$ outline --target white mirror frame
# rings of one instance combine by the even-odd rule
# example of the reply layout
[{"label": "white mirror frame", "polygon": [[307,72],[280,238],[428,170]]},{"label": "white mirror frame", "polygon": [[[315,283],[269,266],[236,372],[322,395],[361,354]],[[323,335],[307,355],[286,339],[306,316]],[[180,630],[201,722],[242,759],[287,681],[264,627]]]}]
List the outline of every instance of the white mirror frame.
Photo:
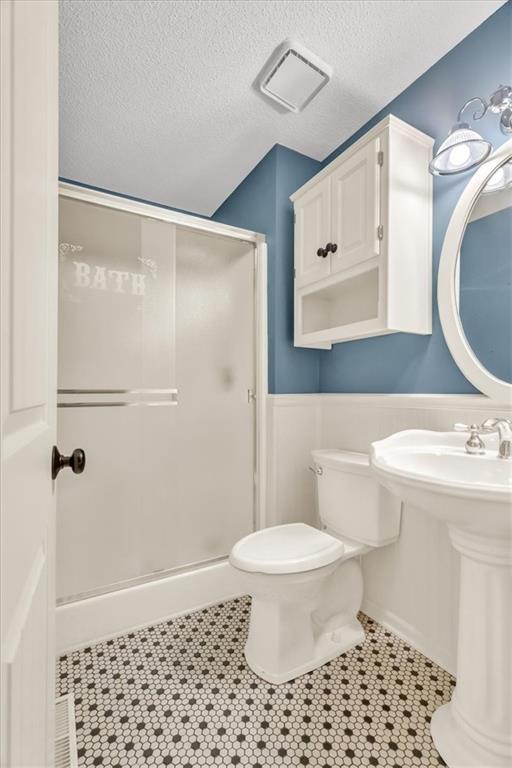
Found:
[{"label": "white mirror frame", "polygon": [[474,174],[464,189],[454,210],[445,235],[440,259],[438,279],[438,303],[440,319],[446,342],[456,363],[464,375],[476,388],[489,397],[508,404],[512,405],[512,384],[496,377],[481,364],[469,344],[463,329],[458,309],[458,287],[457,282],[459,253],[466,228],[472,209],[481,191],[494,171],[512,156],[512,138],[500,146]]}]

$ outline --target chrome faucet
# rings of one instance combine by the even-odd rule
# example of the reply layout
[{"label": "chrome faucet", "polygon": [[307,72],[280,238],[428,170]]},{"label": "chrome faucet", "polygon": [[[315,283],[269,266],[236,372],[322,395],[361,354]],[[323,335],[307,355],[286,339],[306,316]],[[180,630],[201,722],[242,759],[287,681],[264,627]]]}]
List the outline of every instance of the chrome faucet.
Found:
[{"label": "chrome faucet", "polygon": [[493,433],[497,432],[499,441],[498,454],[498,458],[508,459],[512,459],[512,420],[504,418],[489,418],[483,422],[480,426],[476,424],[467,425],[458,423],[454,425],[455,431],[468,432],[470,433],[465,445],[466,453],[473,454],[485,454],[485,445],[480,436],[483,434]]},{"label": "chrome faucet", "polygon": [[512,459],[512,420],[504,418],[489,418],[483,422],[480,428],[481,432],[497,432],[499,440],[498,456],[503,459]]}]

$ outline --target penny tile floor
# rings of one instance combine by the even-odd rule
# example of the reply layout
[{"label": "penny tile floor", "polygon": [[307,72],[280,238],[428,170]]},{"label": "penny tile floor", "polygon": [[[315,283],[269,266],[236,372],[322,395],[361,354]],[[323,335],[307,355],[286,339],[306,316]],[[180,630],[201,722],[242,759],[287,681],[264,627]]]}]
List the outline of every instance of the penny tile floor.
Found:
[{"label": "penny tile floor", "polygon": [[451,698],[455,679],[376,622],[360,614],[367,635],[364,644],[312,672],[278,687],[260,680],[245,664],[243,650],[248,626],[250,598],[231,600],[66,654],[59,659],[57,695],[72,693],[75,704],[79,766],[137,767],[167,765],[188,768],[195,766],[310,766],[316,768],[338,768],[346,766],[374,766],[396,768],[415,766],[425,767],[445,765],[433,746],[428,727],[433,710]]}]

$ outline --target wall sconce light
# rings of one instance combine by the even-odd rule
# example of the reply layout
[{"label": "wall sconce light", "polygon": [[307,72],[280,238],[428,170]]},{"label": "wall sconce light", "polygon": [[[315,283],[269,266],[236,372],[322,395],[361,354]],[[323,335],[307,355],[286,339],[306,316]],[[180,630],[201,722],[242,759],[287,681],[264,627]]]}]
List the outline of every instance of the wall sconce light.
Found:
[{"label": "wall sconce light", "polygon": [[471,98],[463,105],[458,114],[457,121],[450,131],[447,137],[441,144],[429,165],[429,172],[434,175],[452,175],[472,169],[482,163],[488,156],[492,149],[492,145],[475,131],[462,118],[463,113],[470,104],[480,103],[480,109],[473,114],[473,121],[482,119],[488,111],[499,115],[500,129],[505,135],[512,134],[512,87],[500,85],[487,101],[480,97]]}]

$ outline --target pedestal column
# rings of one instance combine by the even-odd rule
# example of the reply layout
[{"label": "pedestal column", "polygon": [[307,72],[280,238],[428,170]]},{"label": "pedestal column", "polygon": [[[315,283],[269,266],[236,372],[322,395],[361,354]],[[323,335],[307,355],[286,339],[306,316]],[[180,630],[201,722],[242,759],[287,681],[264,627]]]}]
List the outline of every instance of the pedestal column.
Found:
[{"label": "pedestal column", "polygon": [[461,574],[457,664],[457,683],[451,702],[436,711],[432,720],[431,731],[435,745],[450,768],[510,768],[512,764],[512,555],[510,541],[489,539],[449,527],[451,541],[461,555]]}]

